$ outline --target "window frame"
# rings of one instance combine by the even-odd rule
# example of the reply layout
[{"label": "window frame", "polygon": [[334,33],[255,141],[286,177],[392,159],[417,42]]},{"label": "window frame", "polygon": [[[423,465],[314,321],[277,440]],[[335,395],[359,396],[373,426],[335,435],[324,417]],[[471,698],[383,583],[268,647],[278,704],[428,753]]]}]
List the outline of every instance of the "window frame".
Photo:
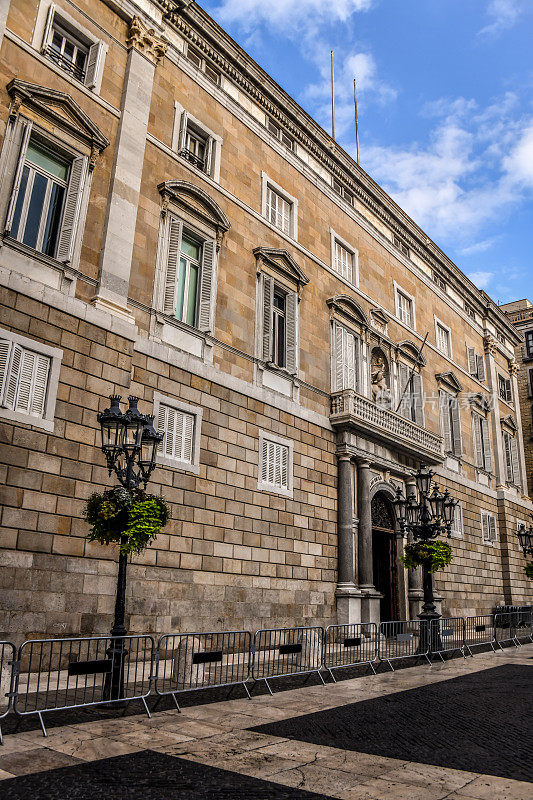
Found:
[{"label": "window frame", "polygon": [[[359,282],[359,273],[358,250],[340,236],[330,227],[331,266],[333,272],[350,285],[358,288]],[[344,249],[351,257],[351,279],[343,275],[336,267],[336,249],[337,245]]]},{"label": "window frame", "polygon": [[525,347],[525,355],[526,359],[533,359],[533,330],[525,331],[524,335]]},{"label": "window frame", "polygon": [[[218,183],[220,179],[221,157],[221,150],[224,139],[213,131],[180,103],[175,100],[174,105],[174,120],[171,144],[171,148],[180,159],[202,176],[206,176]],[[199,167],[185,155],[182,155],[189,127],[191,124],[191,132],[199,138],[203,136],[206,142],[205,165],[203,169]]]},{"label": "window frame", "polygon": [[274,121],[271,117],[267,115],[265,125],[269,133],[273,136],[293,153],[296,151],[296,143],[293,137],[288,134],[283,127]]},{"label": "window frame", "polygon": [[[481,513],[481,532],[482,544],[489,546],[493,546],[497,543],[498,539],[498,525],[496,516],[494,513],[482,510]],[[490,537],[490,524],[489,520],[492,519],[494,522],[494,538],[492,539],[486,537],[484,533],[484,517],[487,521],[487,527]]]},{"label": "window frame", "polygon": [[[442,435],[444,439],[445,450],[445,454],[457,459],[461,459],[463,455],[463,439],[462,435],[460,407],[457,395],[445,389],[439,388],[439,415]],[[447,413],[449,424],[451,449],[446,448],[446,439],[447,427],[445,423],[443,412]],[[447,399],[446,405],[442,402],[445,395]],[[455,430],[455,422],[457,422],[457,430]],[[443,411],[446,407],[446,412]],[[454,415],[454,408],[456,412]]]},{"label": "window frame", "polygon": [[[261,174],[261,214],[269,226],[284,236],[297,241],[298,237],[298,200],[287,192],[286,190],[274,181],[263,171]],[[267,212],[268,206],[268,190],[273,192],[277,195],[289,205],[289,228],[288,232],[271,222]]]},{"label": "window frame", "polygon": [[506,477],[506,483],[521,489],[521,475],[519,447],[517,435],[513,435],[509,430],[502,430],[503,452],[504,462]]},{"label": "window frame", "polygon": [[[465,532],[464,527],[464,511],[462,501],[458,501],[458,502],[455,508],[457,512],[458,508],[460,512],[459,518],[460,520],[460,526],[459,524],[458,529],[452,526],[450,533],[451,538],[460,539],[464,539]],[[454,525],[457,519],[454,515]]]},{"label": "window frame", "polygon": [[[264,430],[259,430],[258,435],[258,482],[257,486],[258,490],[281,495],[291,499],[293,498],[294,490],[294,441],[289,439],[283,438]],[[287,487],[278,486],[262,480],[263,464],[263,453],[265,441],[287,448],[288,452],[287,465]]]},{"label": "window frame", "polygon": [[[100,94],[105,61],[108,49],[108,44],[99,38],[68,13],[63,7],[59,7],[53,2],[49,3],[44,0],[39,7],[32,42],[33,47],[39,50],[44,58],[52,64],[64,75],[68,76],[77,85],[84,86],[87,90],[96,94]],[[51,41],[54,23],[57,17],[58,27],[62,27],[68,35],[72,30],[72,38],[87,48],[86,75],[83,81],[64,68],[46,53]],[[93,75],[87,76],[91,47],[95,47]]]},{"label": "window frame", "polygon": [[200,406],[194,406],[177,399],[162,394],[154,390],[153,405],[153,410],[155,425],[158,425],[159,412],[162,405],[167,406],[179,412],[190,415],[194,417],[193,445],[192,446],[193,454],[191,462],[186,461],[166,455],[162,450],[158,449],[156,456],[156,462],[158,465],[178,469],[198,475],[200,471],[201,433],[203,413],[203,408]]},{"label": "window frame", "polygon": [[[394,293],[395,316],[398,321],[406,327],[412,330],[416,331],[416,312],[414,296],[409,293],[404,289],[395,281],[393,281]],[[411,316],[410,322],[405,321],[400,315],[399,310],[399,297],[401,296],[410,302]]]},{"label": "window frame", "polygon": [[23,423],[50,432],[54,432],[55,422],[55,411],[63,350],[50,346],[8,330],[0,329],[0,338],[18,345],[25,350],[31,351],[48,357],[50,360],[43,417],[39,417],[28,413],[6,408],[0,404],[0,418],[14,422]]},{"label": "window frame", "polygon": [[[188,62],[193,65],[206,76],[207,79],[214,85],[220,87],[222,82],[222,76],[221,72],[217,70],[216,66],[202,55],[194,46],[187,42],[187,46],[184,55]],[[216,72],[217,79],[214,81],[207,71],[210,70],[214,75]],[[200,63],[191,58],[191,54],[194,54]]]},{"label": "window frame", "polygon": [[[513,404],[512,391],[512,383],[510,378],[498,372],[498,395],[500,400],[509,404]],[[504,387],[504,391],[502,394],[502,383]]]},{"label": "window frame", "polygon": [[[362,343],[360,335],[354,330],[347,325],[335,319],[333,323],[332,342],[332,392],[338,392],[352,390],[358,394],[362,394],[362,378],[361,374],[362,352]],[[348,336],[353,337],[354,343],[354,348],[353,352],[354,358],[353,370],[354,378],[354,386],[344,386],[346,373],[350,370],[350,364],[346,362],[342,357],[339,363],[338,357],[339,355],[339,330],[342,343],[342,355],[345,354]],[[342,385],[339,385],[339,372],[342,371]]]},{"label": "window frame", "polygon": [[[453,359],[452,341],[451,328],[434,315],[435,337],[436,347],[439,353],[451,360]],[[447,335],[447,349],[445,350],[439,346],[439,329]]]}]

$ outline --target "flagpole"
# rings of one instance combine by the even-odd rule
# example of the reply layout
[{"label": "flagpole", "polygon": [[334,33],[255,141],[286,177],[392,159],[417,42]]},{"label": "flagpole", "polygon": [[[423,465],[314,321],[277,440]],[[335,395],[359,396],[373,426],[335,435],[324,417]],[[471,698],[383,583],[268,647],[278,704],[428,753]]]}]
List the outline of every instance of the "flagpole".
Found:
[{"label": "flagpole", "polygon": [[356,79],[354,76],[354,96],[355,118],[356,140],[356,160],[359,165],[359,137],[358,114],[357,96],[356,85]]},{"label": "flagpole", "polygon": [[331,50],[331,94],[332,92],[331,101],[332,125],[332,137],[335,141],[335,103],[334,80],[334,57],[333,50]]}]

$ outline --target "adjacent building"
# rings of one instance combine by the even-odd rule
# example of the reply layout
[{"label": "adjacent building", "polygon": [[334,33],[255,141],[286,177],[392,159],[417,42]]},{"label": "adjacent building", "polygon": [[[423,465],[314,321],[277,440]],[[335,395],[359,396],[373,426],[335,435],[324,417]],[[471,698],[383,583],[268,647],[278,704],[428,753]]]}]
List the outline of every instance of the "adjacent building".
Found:
[{"label": "adjacent building", "polygon": [[204,630],[414,617],[421,606],[419,576],[406,573],[399,560],[404,540],[395,528],[391,501],[398,486],[409,493],[417,466],[427,463],[460,502],[453,532],[454,563],[436,580],[444,614],[488,612],[497,604],[531,601],[516,535],[517,524],[530,514],[515,352],[521,339],[513,324],[382,190],[196,3],[184,0],[10,0],[0,13],[0,286],[0,426],[2,441],[2,526],[0,530],[0,636],[89,634],[109,629],[114,604],[116,553],[87,542],[82,512],[86,497],[110,482],[99,447],[96,416],[113,393],[138,396],[143,412],[153,412],[164,438],[152,486],[172,503],[173,521],[144,556],[133,558],[129,571],[128,625],[131,631]]}]

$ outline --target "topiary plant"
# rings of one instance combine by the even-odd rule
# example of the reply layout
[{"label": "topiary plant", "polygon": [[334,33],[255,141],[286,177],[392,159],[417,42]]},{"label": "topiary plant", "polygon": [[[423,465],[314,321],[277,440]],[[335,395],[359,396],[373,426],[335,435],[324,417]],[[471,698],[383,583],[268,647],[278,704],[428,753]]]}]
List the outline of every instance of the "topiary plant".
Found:
[{"label": "topiary plant", "polygon": [[434,573],[443,569],[450,564],[453,558],[451,547],[447,543],[440,540],[433,541],[418,541],[406,545],[404,549],[404,554],[399,558],[407,569],[413,570],[422,565],[427,567],[429,573]]},{"label": "topiary plant", "polygon": [[163,497],[146,493],[140,489],[129,491],[120,486],[102,493],[94,493],[88,498],[84,511],[84,516],[90,527],[88,539],[106,545],[118,543],[122,554],[140,553],[149,546],[170,518],[170,508]]}]

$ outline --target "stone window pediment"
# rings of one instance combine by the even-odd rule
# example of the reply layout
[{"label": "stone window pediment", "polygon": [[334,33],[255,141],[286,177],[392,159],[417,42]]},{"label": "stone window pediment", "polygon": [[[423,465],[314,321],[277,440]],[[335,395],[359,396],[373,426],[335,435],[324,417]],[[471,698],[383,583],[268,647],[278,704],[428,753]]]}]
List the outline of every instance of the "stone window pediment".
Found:
[{"label": "stone window pediment", "polygon": [[367,316],[357,301],[347,295],[342,294],[332,297],[326,301],[332,315],[334,316],[339,314],[345,317],[357,328],[369,328],[369,321]]},{"label": "stone window pediment", "polygon": [[460,393],[463,389],[463,387],[453,372],[450,371],[436,374],[436,379],[440,387],[456,395]]},{"label": "stone window pediment", "polygon": [[398,344],[398,350],[401,355],[405,357],[406,360],[413,362],[418,362],[421,366],[426,366],[427,361],[424,355],[420,353],[420,348],[413,342],[409,340],[404,340]]},{"label": "stone window pediment", "polygon": [[501,425],[512,432],[513,434],[517,434],[518,429],[514,419],[512,415],[508,415],[501,420]]},{"label": "stone window pediment", "polygon": [[284,249],[270,248],[259,246],[254,249],[253,253],[256,259],[258,272],[263,272],[265,266],[289,280],[289,282],[296,285],[299,291],[301,288],[309,283],[309,279],[305,274],[291,255]]},{"label": "stone window pediment", "polygon": [[490,403],[486,395],[482,393],[474,393],[469,396],[470,405],[485,414],[489,412],[490,408]]},{"label": "stone window pediment", "polygon": [[162,217],[166,215],[170,203],[177,205],[179,209],[184,209],[193,217],[199,220],[208,227],[216,231],[217,248],[220,248],[224,234],[231,226],[228,218],[215,200],[201,188],[185,180],[168,180],[158,185],[158,189],[162,197]]}]

